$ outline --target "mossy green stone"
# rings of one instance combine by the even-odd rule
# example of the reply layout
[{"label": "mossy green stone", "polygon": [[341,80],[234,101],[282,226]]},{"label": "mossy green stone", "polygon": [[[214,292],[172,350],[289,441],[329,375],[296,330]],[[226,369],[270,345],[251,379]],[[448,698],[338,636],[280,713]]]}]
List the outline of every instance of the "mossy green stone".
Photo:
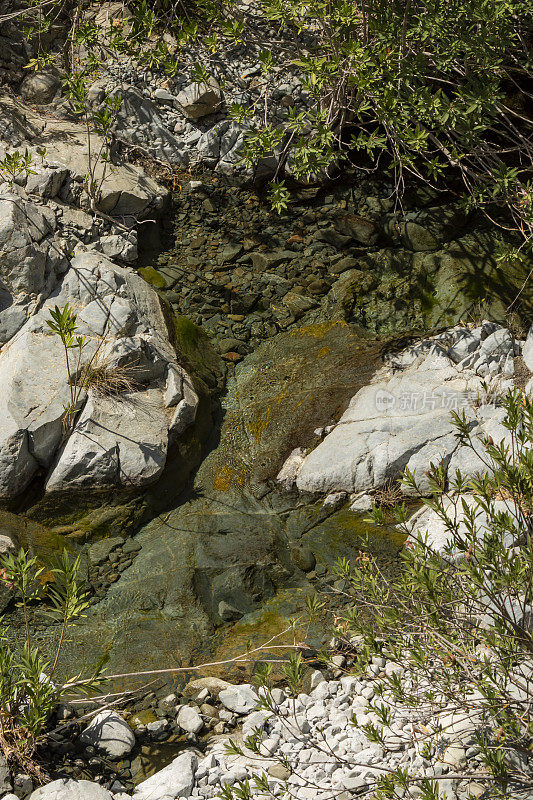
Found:
[{"label": "mossy green stone", "polygon": [[147,283],[158,289],[166,289],[168,285],[166,278],[162,274],[152,267],[139,267],[139,272]]}]

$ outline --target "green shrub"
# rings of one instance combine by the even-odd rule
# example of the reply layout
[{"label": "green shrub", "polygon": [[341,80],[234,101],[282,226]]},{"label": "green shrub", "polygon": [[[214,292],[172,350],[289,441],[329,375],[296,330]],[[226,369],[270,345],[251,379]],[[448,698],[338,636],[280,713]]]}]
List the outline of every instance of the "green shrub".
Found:
[{"label": "green shrub", "polygon": [[[340,647],[354,658],[353,675],[365,675],[372,658],[384,656],[394,669],[384,671],[374,683],[376,695],[369,705],[380,721],[361,726],[368,739],[379,744],[384,740],[395,708],[427,711],[430,717],[466,711],[475,724],[473,730],[482,770],[466,761],[443,777],[457,784],[467,778],[486,788],[486,799],[529,797],[533,791],[533,399],[514,390],[503,402],[510,444],[498,444],[484,438],[486,470],[468,481],[458,473],[449,477],[442,465],[431,466],[429,473],[433,495],[423,502],[443,524],[448,543],[434,546],[430,537],[421,537],[409,523],[405,507],[396,509],[397,521],[407,536],[398,571],[384,570],[368,544],[353,563],[339,562],[335,571],[342,580],[344,598],[351,598],[340,613],[336,611],[336,636]],[[368,775],[365,796],[375,798],[416,797],[428,800],[444,797],[439,790],[439,780],[421,779],[419,771],[406,766],[374,778]],[[429,767],[436,764],[441,754],[435,744],[439,727],[418,735],[418,746]],[[464,418],[456,415],[457,436],[462,445],[481,451]],[[317,748],[349,772],[351,761],[328,750],[327,743],[316,740],[304,746]],[[263,707],[286,721],[277,708],[265,678]],[[295,694],[299,689],[293,677],[301,668],[293,656],[287,668],[287,679]],[[225,800],[238,800],[249,788],[224,789]],[[259,755],[261,738],[258,730],[245,744]],[[383,511],[375,509],[371,518],[380,525],[385,522]],[[254,789],[264,788],[264,777],[258,776]],[[416,482],[408,473],[404,479],[411,488]]]},{"label": "green shrub", "polygon": [[[45,775],[34,759],[37,744],[44,735],[49,718],[61,700],[76,694],[90,692],[102,682],[99,673],[83,679],[81,675],[72,676],[66,681],[57,683],[57,673],[67,632],[74,622],[82,616],[88,605],[78,579],[79,559],[72,559],[65,549],[48,572],[46,582],[44,568],[38,564],[37,558],[28,556],[22,549],[17,555],[7,554],[0,558],[0,580],[12,591],[15,603],[22,611],[24,627],[24,644],[13,645],[5,622],[0,619],[0,750],[12,770],[25,772],[41,781]],[[31,607],[38,602],[44,603],[44,610],[59,628],[52,659],[46,658],[34,644],[31,632]]]}]

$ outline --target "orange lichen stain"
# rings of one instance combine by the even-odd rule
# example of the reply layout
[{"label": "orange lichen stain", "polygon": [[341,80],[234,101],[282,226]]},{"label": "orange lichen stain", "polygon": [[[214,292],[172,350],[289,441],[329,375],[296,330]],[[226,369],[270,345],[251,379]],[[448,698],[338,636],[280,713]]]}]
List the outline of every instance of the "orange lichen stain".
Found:
[{"label": "orange lichen stain", "polygon": [[246,472],[244,468],[237,470],[224,465],[217,472],[214,479],[214,489],[220,491],[227,492],[231,485],[245,486],[246,480]]},{"label": "orange lichen stain", "polygon": [[235,475],[235,470],[231,469],[228,467],[222,467],[217,473],[213,482],[213,488],[217,490],[217,492],[227,492]]}]

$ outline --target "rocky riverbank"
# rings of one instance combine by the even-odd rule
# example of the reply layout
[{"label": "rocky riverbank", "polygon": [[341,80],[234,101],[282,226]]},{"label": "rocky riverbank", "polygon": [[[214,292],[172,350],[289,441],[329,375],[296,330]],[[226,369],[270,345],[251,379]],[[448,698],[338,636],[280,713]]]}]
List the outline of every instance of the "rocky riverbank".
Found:
[{"label": "rocky riverbank", "polygon": [[[362,515],[409,467],[425,490],[431,460],[472,475],[482,462],[455,439],[449,412],[465,412],[473,432],[506,442],[498,398],[511,387],[533,391],[532,293],[524,291],[511,330],[505,312],[523,285],[528,265],[497,259],[499,231],[475,214],[466,214],[451,193],[408,186],[401,215],[394,209],[390,179],[355,171],[320,184],[295,186],[286,212],[274,214],[257,188],[279,165],[273,156],[252,174],[239,162],[247,126],[230,118],[231,105],[256,106],[261,95],[259,53],[248,45],[229,50],[207,87],[192,81],[188,62],[209,59],[206,52],[187,53],[181,74],[172,80],[156,68],[143,70],[126,58],[104,64],[88,92],[92,110],[100,111],[106,98],[120,98],[108,166],[96,162],[93,178],[101,185],[96,205],[86,192],[89,158],[104,145],[100,134],[87,135],[62,93],[58,75],[48,70],[22,77],[26,52],[15,36],[0,31],[0,42],[14,57],[0,60],[0,76],[10,83],[0,98],[0,158],[28,151],[32,166],[0,182],[0,549],[27,548],[44,559],[65,544],[79,555],[89,606],[85,620],[63,646],[70,673],[105,662],[110,673],[171,667],[215,653],[221,661],[279,631],[286,617],[301,612],[308,596],[336,585],[328,569],[337,558],[357,555],[363,533],[390,568],[403,541],[393,531],[364,523]],[[144,691],[125,712],[109,709],[88,725],[73,708],[61,707],[56,721],[68,725],[50,745],[58,780],[38,790],[26,775],[10,775],[0,759],[0,796],[49,800],[166,800],[179,797],[211,798],[255,773],[266,771],[268,792],[277,797],[287,790],[297,799],[365,794],[383,771],[406,765],[436,779],[448,799],[482,796],[482,786],[448,777],[465,762],[477,763],[471,724],[447,706],[438,717],[397,708],[384,746],[373,745],[360,726],[377,721],[370,706],[382,675],[397,671],[396,663],[379,657],[362,676],[351,676],[352,653],[335,654],[326,669],[309,673],[307,689],[293,698],[281,680],[274,691],[280,719],[256,708],[260,698],[250,685],[208,677],[179,690]],[[85,343],[73,382],[83,377],[73,414],[64,414],[72,397],[64,351],[47,324],[52,309],[70,304]],[[268,113],[278,122],[309,99],[296,74],[280,74]],[[262,759],[224,753],[224,736],[245,737],[261,726]],[[442,549],[447,531],[425,510],[412,516],[412,528]],[[35,642],[48,654],[58,630],[32,608]],[[0,607],[9,616],[9,638],[18,637],[22,621],[2,585]],[[95,12],[106,25],[123,5],[104,2]],[[311,645],[321,647],[327,638],[323,630],[306,632]],[[239,672],[227,667],[222,676],[238,682]],[[431,758],[421,754],[426,737],[432,746]],[[146,779],[157,760],[166,767]]]},{"label": "rocky riverbank", "polygon": [[[452,800],[489,797],[476,734],[481,721],[470,707],[468,697],[456,703],[441,703],[438,709],[414,709],[397,703],[386,685],[392,675],[405,682],[402,666],[385,656],[373,658],[363,675],[350,676],[351,654],[333,656],[328,669],[307,671],[306,688],[295,695],[285,684],[268,690],[247,684],[233,685],[216,678],[197,679],[188,684],[179,701],[174,693],[161,700],[152,721],[141,713],[129,716],[129,723],[114,710],[100,712],[84,728],[79,725],[57,737],[57,755],[72,747],[81,768],[87,759],[89,765],[115,774],[99,782],[62,777],[33,792],[29,800],[173,800],[180,798],[216,798],[228,787],[238,787],[249,781],[251,797],[279,796],[287,792],[299,800],[315,797],[356,797],[372,791],[380,777],[406,767],[416,776],[407,796],[418,797],[426,779],[435,780],[442,798]],[[143,757],[134,755],[140,744],[164,738],[170,729],[179,733],[182,751],[166,766],[131,789],[131,778]],[[378,700],[392,711],[379,744],[370,734],[370,726],[383,724],[373,705]],[[532,664],[518,665],[510,680],[531,680]],[[527,769],[527,757],[518,750],[512,756],[513,769]],[[528,795],[510,790],[509,798],[524,800]],[[20,795],[22,775],[15,780]],[[461,777],[467,764],[470,778]],[[16,795],[7,794],[3,800],[12,800]],[[477,697],[471,695],[472,708]],[[397,798],[405,795],[398,789]]]}]

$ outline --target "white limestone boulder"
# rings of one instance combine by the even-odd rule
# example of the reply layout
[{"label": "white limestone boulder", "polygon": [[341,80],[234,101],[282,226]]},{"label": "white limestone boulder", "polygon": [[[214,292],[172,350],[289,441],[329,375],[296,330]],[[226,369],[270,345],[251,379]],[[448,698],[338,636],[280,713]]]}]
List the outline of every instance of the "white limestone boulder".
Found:
[{"label": "white limestone boulder", "polygon": [[111,710],[104,710],[95,716],[79,737],[81,743],[95,747],[98,751],[113,760],[121,759],[130,753],[135,744],[135,735],[129,726],[119,714]]},{"label": "white limestone boulder", "polygon": [[248,684],[231,685],[219,693],[219,700],[227,710],[240,714],[246,714],[252,711],[256,708],[258,701],[258,697],[254,688]]},{"label": "white limestone boulder", "polygon": [[[294,463],[292,452],[277,478],[287,488],[294,482],[300,491],[327,494],[340,491],[357,494],[376,489],[399,477],[406,468],[415,474],[419,493],[429,492],[427,471],[431,463],[448,465],[451,475],[459,468],[467,477],[487,468],[484,450],[476,437],[491,436],[494,442],[509,441],[509,433],[502,424],[504,413],[494,400],[514,385],[508,367],[520,346],[504,328],[486,328],[475,329],[458,328],[412,346],[390,359],[389,364],[378,373],[371,384],[361,389],[353,398],[339,421],[317,447]],[[453,411],[465,414],[476,443],[474,450],[459,445],[452,417]],[[495,366],[499,371],[488,391],[486,375]]]},{"label": "white limestone boulder", "polygon": [[37,789],[30,795],[29,800],[112,800],[113,796],[108,790],[96,783],[85,780],[76,780],[68,778],[61,778],[45,785]]},{"label": "white limestone boulder", "polygon": [[195,774],[198,762],[196,754],[186,750],[166,767],[138,785],[135,789],[132,800],[174,800],[181,797],[189,797],[194,786]]},{"label": "white limestone boulder", "polygon": [[[158,295],[135,271],[117,265],[98,253],[88,251],[73,258],[69,269],[42,305],[0,351],[0,374],[3,390],[0,394],[0,497],[12,497],[22,492],[39,471],[47,472],[46,487],[48,491],[60,491],[74,487],[141,486],[156,480],[164,468],[170,439],[179,435],[194,421],[198,399],[189,376],[177,363]],[[106,396],[96,385],[80,392],[78,399],[79,414],[71,431],[65,428],[65,406],[71,399],[64,353],[58,337],[50,331],[47,321],[54,306],[63,308],[68,302],[76,314],[80,333],[86,336],[86,345],[82,352],[80,369],[89,364],[112,374],[120,373],[131,382],[125,390]],[[172,406],[166,406],[170,394]]]}]

